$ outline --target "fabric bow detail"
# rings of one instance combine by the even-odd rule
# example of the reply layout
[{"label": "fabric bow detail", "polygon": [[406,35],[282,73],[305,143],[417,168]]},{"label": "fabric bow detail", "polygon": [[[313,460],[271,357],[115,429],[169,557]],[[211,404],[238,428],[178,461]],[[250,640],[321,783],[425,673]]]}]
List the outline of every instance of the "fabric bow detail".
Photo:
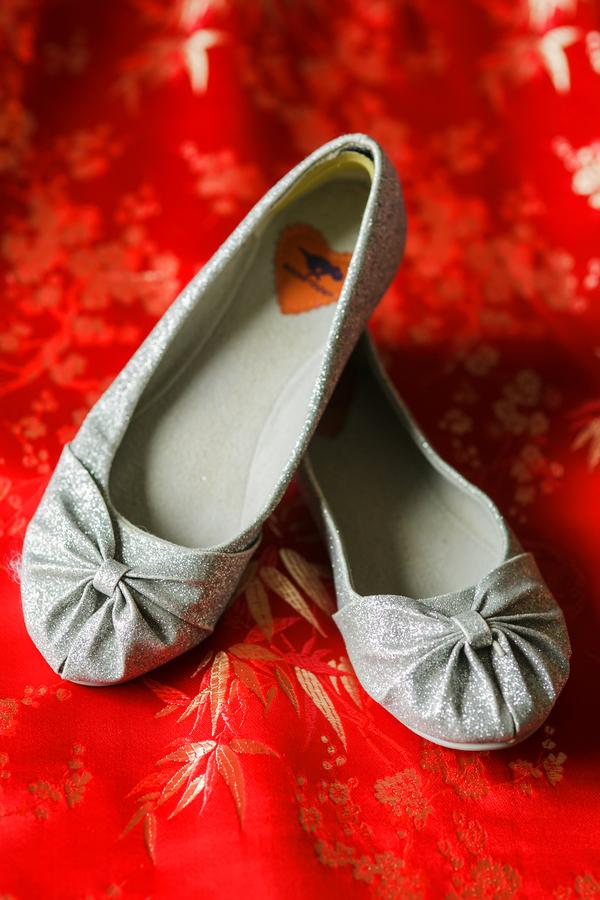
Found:
[{"label": "fabric bow detail", "polygon": [[107,684],[127,680],[162,664],[210,635],[255,547],[232,554],[188,549],[160,540],[137,529],[115,524],[101,491],[89,472],[67,446],[26,534],[21,575],[23,605],[28,631],[52,667],[66,679],[89,684]]},{"label": "fabric bow detail", "polygon": [[562,613],[548,590],[531,555],[523,553],[503,563],[471,589],[422,601],[399,596],[356,596],[333,616],[343,635],[356,673],[369,694],[409,727],[424,735],[458,743],[505,742],[527,729],[534,729],[546,716],[567,678],[570,647]]}]

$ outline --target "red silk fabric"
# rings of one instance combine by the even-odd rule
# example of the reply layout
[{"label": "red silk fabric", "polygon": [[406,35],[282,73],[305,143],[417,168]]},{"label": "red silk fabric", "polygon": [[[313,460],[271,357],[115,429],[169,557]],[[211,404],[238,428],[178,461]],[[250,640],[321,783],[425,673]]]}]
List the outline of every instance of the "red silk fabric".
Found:
[{"label": "red silk fabric", "polygon": [[[557,898],[600,897],[599,650],[600,440],[600,14],[595,0],[149,0],[88,2],[5,0],[0,11],[0,177],[2,205],[0,344],[0,520],[2,531],[2,626],[0,689],[0,897],[12,900],[146,900],[346,898],[382,900]],[[513,750],[476,754],[444,750],[416,737],[364,695],[347,664],[343,643],[326,611],[334,596],[324,547],[294,486],[269,521],[245,588],[208,642],[143,679],[115,688],[93,689],[64,682],[50,670],[27,636],[12,567],[25,530],[64,443],[173,298],[270,184],[320,143],[351,130],[369,133],[383,145],[401,174],[409,213],[409,235],[403,269],[373,317],[372,329],[397,387],[442,455],[493,497],[539,565],[566,614],[573,644],[572,677],[545,727]]]}]

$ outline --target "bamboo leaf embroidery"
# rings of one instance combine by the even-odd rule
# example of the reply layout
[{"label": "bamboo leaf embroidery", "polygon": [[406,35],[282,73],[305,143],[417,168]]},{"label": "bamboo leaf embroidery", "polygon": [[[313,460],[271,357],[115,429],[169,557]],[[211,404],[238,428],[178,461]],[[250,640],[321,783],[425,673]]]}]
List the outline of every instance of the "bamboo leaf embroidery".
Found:
[{"label": "bamboo leaf embroidery", "polygon": [[273,661],[280,658],[269,650],[258,645],[246,643],[232,645],[229,649],[229,652],[240,659],[247,659],[265,661]]},{"label": "bamboo leaf embroidery", "polygon": [[197,694],[192,700],[188,707],[184,711],[177,721],[180,722],[189,716],[200,704],[210,693],[208,689],[204,689]]},{"label": "bamboo leaf embroidery", "polygon": [[212,734],[214,734],[217,722],[225,701],[227,687],[229,675],[229,660],[227,654],[220,650],[215,657],[211,668],[210,685],[210,704],[211,712]]},{"label": "bamboo leaf embroidery", "polygon": [[300,716],[299,706],[292,682],[284,671],[278,667],[275,667],[275,674],[278,682],[281,688],[290,701],[299,716]]},{"label": "bamboo leaf embroidery", "polygon": [[344,747],[347,748],[346,738],[342,723],[328,695],[315,675],[307,670],[296,667],[295,671],[299,682],[307,694],[313,701],[315,705],[326,717],[338,735]]},{"label": "bamboo leaf embroidery", "polygon": [[195,762],[210,751],[216,746],[215,742],[210,740],[201,742],[189,743],[178,750],[160,760],[157,765],[163,764],[168,761]]},{"label": "bamboo leaf embroidery", "polygon": [[152,862],[155,862],[155,848],[157,829],[157,825],[156,818],[153,812],[149,811],[144,820],[144,840],[146,848]]},{"label": "bamboo leaf embroidery", "polygon": [[246,663],[238,659],[232,659],[232,666],[236,675],[259,699],[264,705],[265,702],[259,681],[251,667]]},{"label": "bamboo leaf embroidery", "polygon": [[172,818],[179,813],[190,803],[196,798],[205,785],[205,775],[201,775],[192,780],[184,792],[177,806],[168,818]]},{"label": "bamboo leaf embroidery", "polygon": [[125,828],[120,838],[123,838],[131,829],[137,825],[152,808],[152,803],[148,802],[138,809],[128,824]]},{"label": "bamboo leaf embroidery", "polygon": [[291,606],[317,630],[322,636],[326,636],[320,625],[298,590],[286,576],[278,570],[270,566],[263,566],[260,570],[260,576],[265,583],[279,596]]},{"label": "bamboo leaf embroidery", "polygon": [[241,826],[243,823],[243,817],[245,805],[245,795],[243,774],[238,760],[235,754],[230,748],[225,745],[220,745],[217,749],[216,754],[216,758],[218,770],[229,788],[237,810]]},{"label": "bamboo leaf embroidery", "polygon": [[197,668],[193,673],[191,677],[196,677],[202,670],[211,660],[214,654],[211,650],[210,652],[206,654]]},{"label": "bamboo leaf embroidery", "polygon": [[317,606],[330,617],[336,610],[335,606],[317,573],[310,563],[299,553],[291,549],[282,548],[278,553],[288,572]]},{"label": "bamboo leaf embroidery", "polygon": [[142,779],[126,796],[129,797],[134,796],[135,794],[150,790],[154,788],[162,788],[169,778],[169,773],[165,771],[154,773]]},{"label": "bamboo leaf embroidery", "polygon": [[338,667],[339,671],[348,673],[341,676],[341,682],[347,692],[357,707],[362,710],[362,704],[358,685],[358,681],[351,663],[346,657],[341,657]]},{"label": "bamboo leaf embroidery", "polygon": [[248,739],[235,739],[230,742],[230,747],[237,752],[241,752],[249,754],[266,754],[278,757],[279,755],[277,752],[265,745],[257,741]]},{"label": "bamboo leaf embroidery", "polygon": [[264,716],[266,716],[268,712],[277,693],[277,689],[275,685],[274,685],[269,688],[266,699],[264,712]]},{"label": "bamboo leaf embroidery", "polygon": [[165,802],[177,792],[190,775],[195,767],[196,761],[194,761],[180,768],[172,777],[166,785],[161,796],[157,802],[157,807],[161,805]]},{"label": "bamboo leaf embroidery", "polygon": [[176,704],[165,707],[161,710],[156,713],[154,717],[156,719],[170,714],[180,708],[180,704]]},{"label": "bamboo leaf embroidery", "polygon": [[246,587],[246,599],[251,615],[269,643],[272,641],[274,632],[273,619],[267,593],[261,581],[256,578]]},{"label": "bamboo leaf embroidery", "polygon": [[185,706],[189,703],[190,698],[187,694],[149,678],[144,678],[143,681],[159,698],[169,705],[176,706]]}]

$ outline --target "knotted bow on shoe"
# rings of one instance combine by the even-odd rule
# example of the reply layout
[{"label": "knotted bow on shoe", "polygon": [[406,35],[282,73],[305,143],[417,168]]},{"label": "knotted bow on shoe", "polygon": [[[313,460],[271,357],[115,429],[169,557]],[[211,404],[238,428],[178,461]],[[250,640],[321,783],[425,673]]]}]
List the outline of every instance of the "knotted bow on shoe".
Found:
[{"label": "knotted bow on shoe", "polygon": [[503,743],[532,730],[544,720],[567,678],[570,647],[562,613],[549,592],[531,554],[520,554],[503,563],[473,588],[423,601],[399,596],[361,596],[357,594],[333,616],[342,632],[353,666],[366,691],[408,727],[424,736],[458,744]]},{"label": "knotted bow on shoe", "polygon": [[184,548],[147,534],[111,513],[99,487],[67,445],[37,511],[26,533],[21,574],[23,606],[28,631],[49,664],[67,680],[98,685],[128,680],[158,666],[202,641],[212,630],[256,546],[241,552],[231,553]]}]

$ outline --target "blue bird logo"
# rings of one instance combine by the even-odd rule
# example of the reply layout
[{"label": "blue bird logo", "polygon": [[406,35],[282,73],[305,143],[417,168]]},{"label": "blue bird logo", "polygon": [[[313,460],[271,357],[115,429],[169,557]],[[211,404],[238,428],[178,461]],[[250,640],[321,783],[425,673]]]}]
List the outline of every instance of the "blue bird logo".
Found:
[{"label": "blue bird logo", "polygon": [[315,276],[319,281],[322,275],[329,275],[335,281],[341,281],[343,278],[343,272],[338,266],[334,266],[331,262],[324,257],[309,252],[302,247],[300,247],[301,252],[305,255],[306,262],[311,274]]}]

